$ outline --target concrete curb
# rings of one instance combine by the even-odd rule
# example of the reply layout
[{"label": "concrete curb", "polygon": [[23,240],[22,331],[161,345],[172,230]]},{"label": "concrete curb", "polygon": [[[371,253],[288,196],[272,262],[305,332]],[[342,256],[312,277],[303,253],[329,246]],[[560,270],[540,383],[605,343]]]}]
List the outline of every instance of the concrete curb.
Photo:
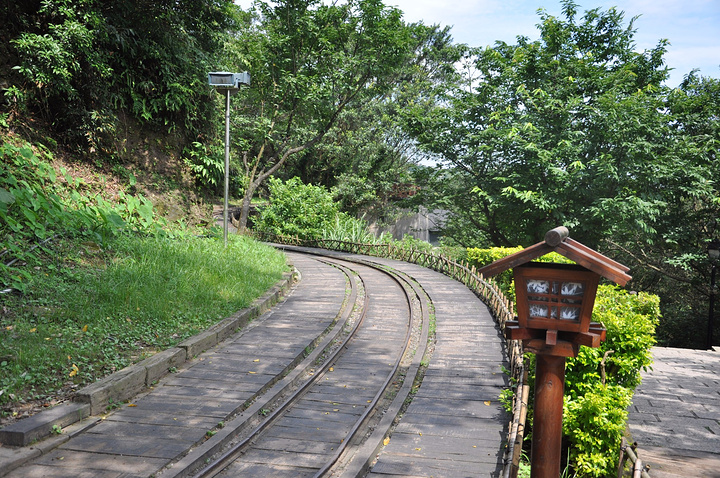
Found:
[{"label": "concrete curb", "polygon": [[136,364],[127,367],[83,388],[76,394],[74,401],[61,404],[9,425],[0,430],[0,444],[18,447],[24,447],[39,440],[51,436],[58,427],[62,428],[75,423],[89,416],[103,413],[114,403],[119,403],[130,399],[165,375],[172,369],[228,338],[239,329],[244,327],[251,321],[269,310],[285,295],[295,282],[297,272],[293,268],[292,272],[284,273],[282,279],[249,307],[217,323],[207,330],[187,339],[174,347],[158,353]]}]

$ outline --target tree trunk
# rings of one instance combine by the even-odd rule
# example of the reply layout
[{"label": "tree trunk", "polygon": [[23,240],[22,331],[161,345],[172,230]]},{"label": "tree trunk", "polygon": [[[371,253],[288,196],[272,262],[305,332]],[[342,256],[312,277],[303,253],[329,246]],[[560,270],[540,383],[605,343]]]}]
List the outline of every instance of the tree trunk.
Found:
[{"label": "tree trunk", "polygon": [[251,201],[258,186],[256,183],[250,183],[244,193],[241,209],[241,213],[239,221],[238,230],[239,233],[243,234],[247,231],[247,226]]}]

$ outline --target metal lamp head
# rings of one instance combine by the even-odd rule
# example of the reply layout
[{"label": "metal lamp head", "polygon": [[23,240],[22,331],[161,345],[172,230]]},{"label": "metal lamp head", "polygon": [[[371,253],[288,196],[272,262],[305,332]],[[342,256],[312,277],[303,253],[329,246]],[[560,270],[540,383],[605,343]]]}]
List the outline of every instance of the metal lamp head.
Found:
[{"label": "metal lamp head", "polygon": [[250,74],[247,72],[238,73],[224,72],[210,72],[208,75],[208,82],[210,86],[221,88],[239,88],[239,85],[250,85]]},{"label": "metal lamp head", "polygon": [[713,241],[708,244],[708,254],[710,258],[711,259],[715,260],[719,258],[720,258],[720,242],[714,241]]}]

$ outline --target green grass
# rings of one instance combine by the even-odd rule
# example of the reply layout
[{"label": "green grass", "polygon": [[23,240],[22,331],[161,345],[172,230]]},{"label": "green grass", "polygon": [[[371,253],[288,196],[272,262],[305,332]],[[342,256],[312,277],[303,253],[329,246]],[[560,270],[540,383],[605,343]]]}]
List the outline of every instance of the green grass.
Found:
[{"label": "green grass", "polygon": [[158,351],[174,345],[250,304],[281,278],[282,273],[286,268],[284,256],[273,249],[241,236],[232,236],[226,250],[221,239],[186,236],[181,239],[122,236],[101,247],[91,242],[78,243],[67,241],[56,243],[42,255],[41,265],[27,266],[33,278],[23,296],[0,295],[0,404],[6,412],[11,404],[36,399],[45,400],[91,382]]}]

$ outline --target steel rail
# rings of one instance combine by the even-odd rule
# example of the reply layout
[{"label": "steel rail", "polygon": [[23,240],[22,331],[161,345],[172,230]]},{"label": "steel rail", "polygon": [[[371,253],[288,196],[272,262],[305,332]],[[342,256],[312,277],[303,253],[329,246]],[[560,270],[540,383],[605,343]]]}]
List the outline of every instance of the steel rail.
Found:
[{"label": "steel rail", "polygon": [[376,413],[376,408],[382,398],[387,392],[391,383],[396,376],[400,367],[402,361],[410,348],[413,329],[412,324],[413,320],[414,308],[411,295],[417,295],[419,301],[422,298],[417,294],[415,290],[408,290],[409,283],[400,277],[396,272],[363,263],[366,266],[381,270],[392,277],[403,288],[405,296],[408,300],[410,312],[409,317],[408,329],[404,340],[405,344],[403,351],[399,356],[390,372],[379,390],[373,399],[371,406],[368,406],[365,411],[355,424],[329,461],[321,468],[316,473],[312,478],[320,478],[326,474],[338,461],[350,445],[351,442],[357,433],[370,417],[371,413]]},{"label": "steel rail", "polygon": [[[289,409],[315,385],[329,368],[334,365],[356,335],[365,317],[367,306],[367,296],[360,316],[340,346],[336,347],[312,378],[304,383],[277,407],[248,435],[202,469],[194,476],[201,478],[211,478],[219,474],[240,456],[244,453],[245,449],[264,431],[272,426]],[[315,476],[320,477],[333,467],[346,450],[353,438],[370,417],[372,413],[377,412],[378,404],[386,393],[392,381],[396,376],[403,358],[409,349],[412,335],[412,324],[414,313],[414,304],[404,280],[397,274],[384,269],[375,264],[345,259],[338,259],[313,252],[297,251],[308,254],[322,257],[321,261],[338,267],[348,275],[352,274],[351,269],[345,266],[341,262],[358,264],[375,269],[391,277],[402,289],[408,304],[408,324],[404,347],[376,395],[367,406],[365,411],[355,423],[337,450]]]}]

